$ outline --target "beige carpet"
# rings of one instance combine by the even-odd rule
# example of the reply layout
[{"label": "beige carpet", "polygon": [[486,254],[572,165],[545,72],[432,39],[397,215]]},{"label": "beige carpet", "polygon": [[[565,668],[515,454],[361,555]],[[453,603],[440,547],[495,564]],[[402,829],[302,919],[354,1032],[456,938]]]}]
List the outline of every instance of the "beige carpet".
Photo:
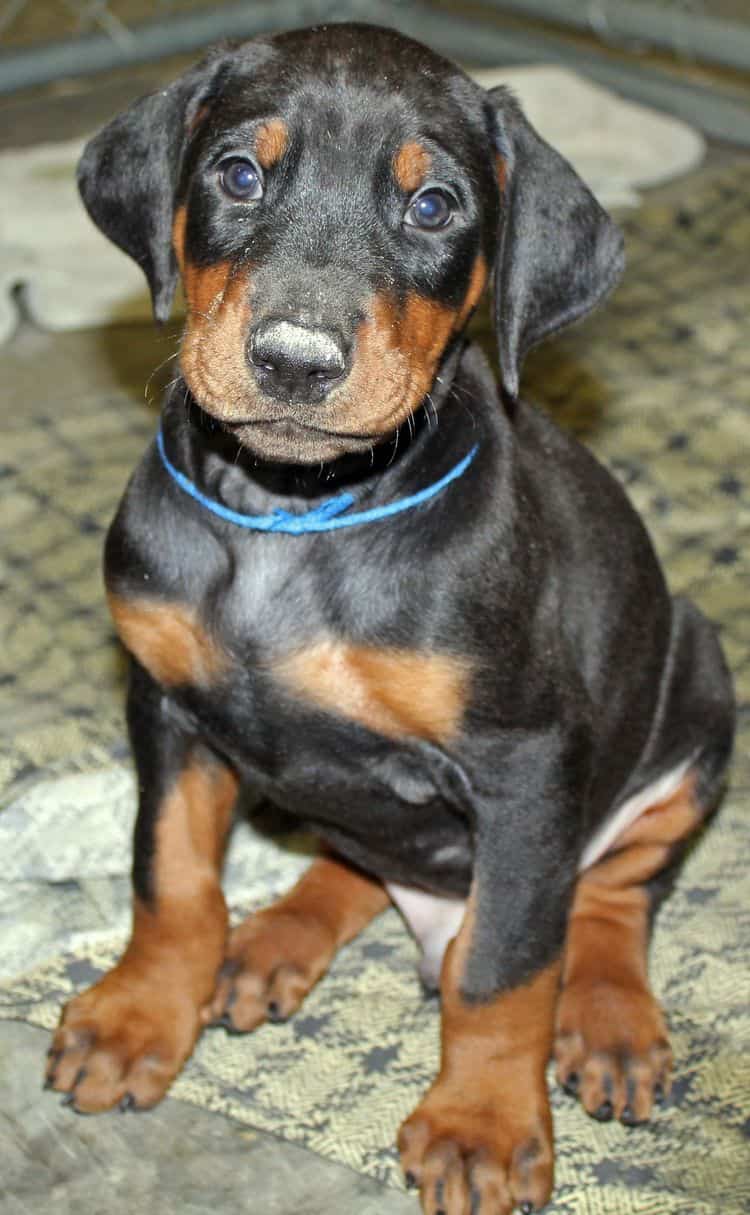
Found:
[{"label": "beige carpet", "polygon": [[[628,221],[629,271],[613,301],[584,326],[541,350],[529,365],[527,388],[610,463],[647,519],[675,590],[687,591],[720,624],[741,704],[740,732],[730,792],[713,826],[698,843],[656,927],[652,961],[653,984],[666,1009],[678,1063],[674,1101],[645,1129],[596,1124],[553,1088],[559,1159],[553,1214],[607,1215],[744,1215],[750,1208],[750,980],[750,718],[750,469],[750,293],[747,282],[750,165],[708,179],[695,177],[680,203],[646,205]],[[127,911],[127,837],[135,801],[122,728],[122,668],[102,603],[99,570],[102,532],[129,469],[154,425],[154,415],[140,403],[110,409],[100,397],[83,397],[71,416],[43,402],[52,385],[5,427],[4,559],[7,579],[0,615],[0,641],[16,696],[0,724],[0,772],[7,797],[0,819],[3,880],[0,889],[0,1015],[52,1027],[61,1002],[101,972],[120,948]],[[414,970],[415,950],[396,913],[388,913],[344,952],[294,1020],[241,1039],[208,1032],[176,1087],[178,1096],[280,1135],[398,1187],[394,1134],[435,1071],[438,1010],[422,1000]],[[234,914],[266,901],[299,871],[300,855],[239,827],[227,875]]]}]

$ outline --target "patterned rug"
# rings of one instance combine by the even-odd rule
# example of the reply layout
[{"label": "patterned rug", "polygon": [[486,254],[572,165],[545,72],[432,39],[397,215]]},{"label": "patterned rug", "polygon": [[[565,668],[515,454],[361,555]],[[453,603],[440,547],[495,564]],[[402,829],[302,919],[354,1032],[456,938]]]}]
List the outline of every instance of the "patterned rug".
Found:
[{"label": "patterned rug", "polygon": [[[647,519],[674,589],[688,592],[720,625],[740,699],[740,731],[730,790],[716,820],[696,845],[655,930],[651,970],[656,991],[666,1008],[678,1065],[674,1098],[650,1126],[633,1130],[594,1123],[552,1086],[558,1149],[557,1189],[550,1212],[589,1215],[740,1215],[750,1209],[750,932],[750,767],[747,744],[750,731],[750,398],[750,292],[746,278],[750,240],[750,167],[746,164],[692,180],[680,201],[651,203],[626,220],[630,264],[624,284],[604,312],[533,356],[525,388],[609,463]],[[73,417],[39,409],[4,422],[4,546],[7,575],[0,624],[5,672],[1,683],[15,698],[0,718],[0,780],[5,793],[0,829],[4,881],[0,889],[0,1015],[52,1027],[62,1001],[108,966],[121,946],[127,918],[128,837],[135,799],[123,731],[123,666],[103,606],[99,570],[102,533],[129,471],[154,427],[153,409],[82,398]],[[207,1032],[174,1094],[299,1143],[395,1186],[401,1185],[393,1143],[398,1123],[413,1108],[436,1068],[438,1013],[418,991],[413,945],[396,913],[387,913],[343,953],[294,1021],[240,1039]],[[235,915],[262,903],[289,884],[306,862],[304,840],[274,840],[241,824],[235,832],[228,867],[229,898]]]}]

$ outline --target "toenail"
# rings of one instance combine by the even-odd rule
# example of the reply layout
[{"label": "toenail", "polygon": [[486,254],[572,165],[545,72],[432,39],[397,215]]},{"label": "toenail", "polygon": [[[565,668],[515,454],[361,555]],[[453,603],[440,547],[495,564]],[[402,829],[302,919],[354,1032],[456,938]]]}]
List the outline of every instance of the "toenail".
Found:
[{"label": "toenail", "polygon": [[566,1093],[571,1096],[577,1096],[580,1088],[580,1077],[577,1072],[573,1071],[566,1078],[563,1083],[563,1088]]},{"label": "toenail", "polygon": [[283,1014],[277,1001],[273,1000],[267,1004],[267,1019],[272,1023],[277,1024],[282,1023],[288,1019]]},{"label": "toenail", "polygon": [[236,1027],[232,1020],[230,1012],[224,1012],[221,1017],[212,1022],[212,1025],[218,1028],[223,1028],[228,1035],[238,1035],[243,1032]]},{"label": "toenail", "polygon": [[75,1098],[73,1092],[67,1092],[62,1098],[60,1102],[61,1106],[68,1107],[73,1105]]},{"label": "toenail", "polygon": [[118,1104],[118,1108],[121,1113],[125,1113],[134,1108],[135,1104],[135,1100],[132,1093],[126,1093],[121,1099]]},{"label": "toenail", "polygon": [[638,1124],[638,1119],[636,1118],[632,1108],[630,1105],[626,1105],[623,1109],[620,1118],[622,1123],[627,1126],[634,1126]]},{"label": "toenail", "polygon": [[405,1183],[408,1189],[412,1189],[416,1187],[417,1181],[415,1176],[410,1170],[405,1173]]},{"label": "toenail", "polygon": [[520,1210],[523,1215],[531,1215],[534,1210],[534,1206],[532,1202],[528,1201],[524,1201],[520,1206]]},{"label": "toenail", "polygon": [[659,1083],[657,1083],[654,1088],[654,1100],[657,1105],[664,1105],[666,1100],[663,1086]]},{"label": "toenail", "polygon": [[613,1106],[611,1101],[605,1099],[593,1113],[593,1117],[597,1120],[602,1122],[611,1120],[613,1115]]}]

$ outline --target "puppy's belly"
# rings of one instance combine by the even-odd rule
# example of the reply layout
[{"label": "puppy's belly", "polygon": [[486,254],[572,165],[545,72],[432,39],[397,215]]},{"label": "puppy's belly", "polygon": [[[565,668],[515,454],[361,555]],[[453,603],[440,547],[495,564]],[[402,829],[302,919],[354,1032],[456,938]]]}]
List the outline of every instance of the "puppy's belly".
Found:
[{"label": "puppy's belly", "polygon": [[466,900],[436,895],[411,887],[389,882],[386,886],[390,897],[404,918],[421,949],[419,971],[424,987],[431,991],[438,991],[442,964],[446,948],[458,932],[465,913]]}]

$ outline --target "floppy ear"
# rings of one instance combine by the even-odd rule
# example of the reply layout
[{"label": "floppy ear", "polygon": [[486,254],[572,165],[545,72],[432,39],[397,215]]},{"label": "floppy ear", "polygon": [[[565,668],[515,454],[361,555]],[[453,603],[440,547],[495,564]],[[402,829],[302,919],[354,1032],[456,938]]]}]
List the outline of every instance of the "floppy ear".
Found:
[{"label": "floppy ear", "polygon": [[501,184],[501,225],[494,285],[494,303],[502,385],[512,399],[518,396],[521,364],[528,351],[544,338],[590,311],[614,285],[625,267],[622,234],[566,160],[541,139],[523,115],[516,101],[502,86],[488,91],[496,115],[496,144],[504,168]]},{"label": "floppy ear", "polygon": [[86,208],[98,227],[141,266],[149,283],[156,319],[164,322],[169,316],[178,276],[171,235],[175,193],[179,180],[182,159],[192,125],[200,108],[216,85],[226,56],[216,56],[196,66],[165,89],[140,99],[88,142],[78,166],[78,186]]}]

